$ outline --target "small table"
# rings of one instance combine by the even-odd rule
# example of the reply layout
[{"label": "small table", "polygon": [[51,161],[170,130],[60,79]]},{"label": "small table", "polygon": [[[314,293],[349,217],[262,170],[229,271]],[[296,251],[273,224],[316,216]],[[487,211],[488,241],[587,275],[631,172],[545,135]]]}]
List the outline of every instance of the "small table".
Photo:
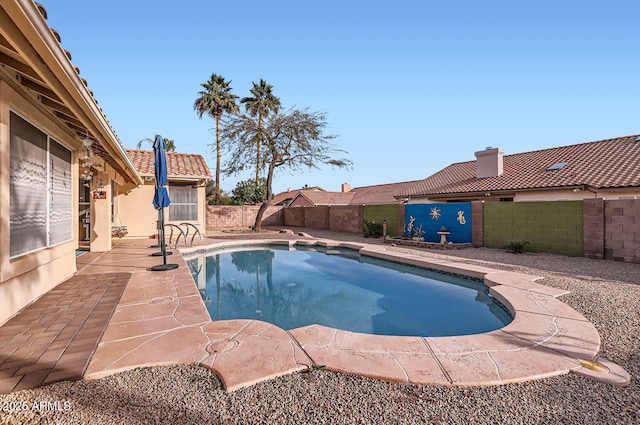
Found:
[{"label": "small table", "polygon": [[450,232],[446,231],[437,232],[437,234],[441,236],[440,244],[445,244],[447,243],[446,236],[450,234]]}]

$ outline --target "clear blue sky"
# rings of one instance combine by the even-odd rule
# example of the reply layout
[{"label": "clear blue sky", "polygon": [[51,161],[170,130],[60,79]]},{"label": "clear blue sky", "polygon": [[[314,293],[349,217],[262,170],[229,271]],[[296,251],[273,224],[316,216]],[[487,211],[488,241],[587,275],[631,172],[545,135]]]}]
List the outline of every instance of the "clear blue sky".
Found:
[{"label": "clear blue sky", "polygon": [[[231,81],[235,95],[248,96],[252,81],[267,80],[285,107],[295,106],[327,113],[330,133],[339,136],[335,141],[355,164],[351,172],[327,168],[293,175],[286,171],[275,175],[274,192],[309,185],[337,191],[345,181],[355,187],[425,178],[451,163],[475,159],[474,152],[489,146],[500,147],[508,154],[640,133],[640,2],[636,0],[554,0],[518,1],[470,0],[322,1],[240,0],[220,2],[203,0],[163,1],[154,0],[60,1],[43,0],[50,26],[60,32],[62,40],[125,147],[134,149],[139,140],[159,134],[176,142],[178,152],[203,154],[214,174],[215,156],[212,150],[214,120],[207,118],[199,119],[192,106],[202,85],[214,72]],[[222,179],[221,188],[229,191],[252,173]]]}]

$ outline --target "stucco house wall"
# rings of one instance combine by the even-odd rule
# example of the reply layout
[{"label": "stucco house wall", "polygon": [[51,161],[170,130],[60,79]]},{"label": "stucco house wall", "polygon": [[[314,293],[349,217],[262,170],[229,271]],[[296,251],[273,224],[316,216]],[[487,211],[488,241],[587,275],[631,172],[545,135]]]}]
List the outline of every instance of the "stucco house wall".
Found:
[{"label": "stucco house wall", "polygon": [[[70,61],[70,54],[61,47],[59,35],[48,27],[44,7],[30,0],[3,0],[0,4],[0,42],[3,54],[0,58],[0,325],[5,322],[21,309],[76,273],[76,254],[81,224],[79,220],[81,170],[94,173],[88,188],[92,193],[99,192],[109,193],[113,181],[124,189],[134,187],[141,182],[123,148],[76,67]],[[111,196],[90,200],[90,250],[107,252],[111,247]],[[79,163],[80,153],[86,154],[91,144],[95,156],[81,168]]]},{"label": "stucco house wall", "polygon": [[[0,215],[2,219],[0,229],[0,317],[0,325],[18,311],[77,272],[75,251],[78,247],[79,233],[79,185],[80,177],[78,161],[78,153],[81,149],[78,137],[51,117],[40,105],[15,86],[14,82],[0,73]],[[71,151],[71,174],[67,180],[71,187],[71,239],[55,245],[11,258],[10,253],[11,234],[10,225],[11,208],[10,189],[11,180],[10,151],[11,140],[10,118],[12,112]],[[92,243],[91,249],[95,251],[108,251],[111,247],[111,198],[92,200],[90,210],[93,223],[90,236]],[[91,193],[98,190],[103,190],[108,193],[112,182],[126,188],[126,181],[115,170],[99,158],[94,158],[95,168],[95,175],[90,184]]]},{"label": "stucco house wall", "polygon": [[[72,198],[77,201],[78,187],[78,169],[76,157],[77,142],[69,132],[53,121],[27,98],[11,87],[11,83],[0,73],[0,215],[3,219],[0,228],[0,249],[2,253],[0,264],[0,324],[4,322],[19,310],[72,275],[76,271],[75,258],[75,250],[77,246],[77,229],[73,228],[73,236],[71,240],[57,245],[13,258],[9,257],[10,247],[10,132],[9,122],[11,110],[72,151]],[[73,209],[72,223],[77,222],[77,208]]]},{"label": "stucco house wall", "polygon": [[313,203],[306,198],[302,196],[297,196],[292,202],[289,206],[290,207],[311,207],[315,206]]},{"label": "stucco house wall", "polygon": [[600,189],[596,191],[582,190],[575,191],[571,189],[537,190],[533,190],[505,193],[497,193],[487,192],[487,194],[466,194],[463,196],[414,196],[407,200],[407,204],[420,204],[459,201],[469,202],[473,201],[496,202],[500,202],[502,198],[513,198],[513,202],[548,201],[562,201],[592,199],[598,198],[609,199],[640,199],[640,188],[624,188],[622,189]]},{"label": "stucco house wall", "polygon": [[[155,189],[155,181],[145,181],[145,184],[118,196],[118,216],[114,222],[115,225],[119,225],[126,226],[128,232],[125,237],[130,238],[151,237],[157,234],[157,228],[158,212],[154,207],[152,202],[154,197]],[[205,234],[206,220],[206,194],[204,185],[197,186],[198,210],[198,215],[197,220],[171,220],[170,207],[165,209],[165,223],[179,225],[183,222],[187,222],[196,226],[200,231],[203,236]],[[169,187],[171,187],[171,181],[169,181]],[[199,184],[194,181],[194,185]]]},{"label": "stucco house wall", "polygon": [[565,189],[542,191],[520,192],[516,193],[513,201],[547,201],[570,200],[577,200],[601,198],[606,199],[640,199],[640,188],[630,188],[626,189],[602,189],[595,191],[584,190],[574,191],[571,189]]}]

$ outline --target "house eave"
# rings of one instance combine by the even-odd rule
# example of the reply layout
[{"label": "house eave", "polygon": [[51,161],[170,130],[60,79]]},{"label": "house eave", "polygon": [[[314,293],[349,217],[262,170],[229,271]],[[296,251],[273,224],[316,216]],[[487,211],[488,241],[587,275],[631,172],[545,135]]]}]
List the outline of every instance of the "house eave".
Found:
[{"label": "house eave", "polygon": [[[142,180],[109,123],[77,72],[70,62],[64,50],[60,45],[35,4],[32,0],[6,0],[0,8],[0,18],[3,22],[2,33],[6,34],[24,61],[62,102],[65,108],[73,114],[73,118],[77,119],[91,137],[95,138],[110,157],[124,171],[126,179],[135,184],[142,184]],[[83,138],[78,134],[78,139]]]},{"label": "house eave", "polygon": [[569,190],[578,189],[592,191],[597,191],[598,189],[585,184],[577,184],[573,185],[546,187],[494,190],[488,189],[480,191],[470,192],[435,193],[427,194],[415,194],[403,196],[395,196],[399,199],[409,199],[424,198],[435,199],[459,197],[482,197],[489,193],[492,195],[515,195],[516,193],[527,192],[533,192],[553,190]]}]

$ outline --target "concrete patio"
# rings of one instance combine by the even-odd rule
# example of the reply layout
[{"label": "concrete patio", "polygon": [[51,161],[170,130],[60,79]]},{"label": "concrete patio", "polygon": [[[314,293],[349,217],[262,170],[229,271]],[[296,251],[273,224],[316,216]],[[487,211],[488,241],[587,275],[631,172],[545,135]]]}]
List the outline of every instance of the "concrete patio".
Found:
[{"label": "concrete patio", "polygon": [[[365,335],[315,325],[286,331],[267,323],[253,320],[212,321],[180,252],[176,249],[166,261],[180,265],[174,271],[152,272],[149,267],[162,263],[162,258],[150,256],[159,249],[150,247],[150,240],[115,240],[112,251],[102,254],[88,253],[78,257],[78,274],[23,310],[0,328],[0,393],[41,386],[59,380],[94,379],[137,367],[179,363],[198,364],[214,370],[229,391],[267,379],[321,365],[331,370],[388,380],[424,384],[469,386],[503,384],[573,372],[594,375],[584,360],[602,360],[608,367],[607,373],[596,373],[594,378],[619,385],[628,384],[629,374],[597,356],[600,346],[600,338],[594,326],[580,314],[557,299],[564,292],[537,284],[536,277],[390,251],[388,246],[357,243],[342,244],[359,250],[362,254],[484,278],[493,296],[510,309],[515,318],[507,327],[486,334],[432,338]],[[337,246],[340,242],[279,235],[279,239],[268,241],[283,244],[301,243]],[[181,250],[185,256],[212,244],[232,246],[238,242],[209,239],[198,241],[198,247]]]}]

